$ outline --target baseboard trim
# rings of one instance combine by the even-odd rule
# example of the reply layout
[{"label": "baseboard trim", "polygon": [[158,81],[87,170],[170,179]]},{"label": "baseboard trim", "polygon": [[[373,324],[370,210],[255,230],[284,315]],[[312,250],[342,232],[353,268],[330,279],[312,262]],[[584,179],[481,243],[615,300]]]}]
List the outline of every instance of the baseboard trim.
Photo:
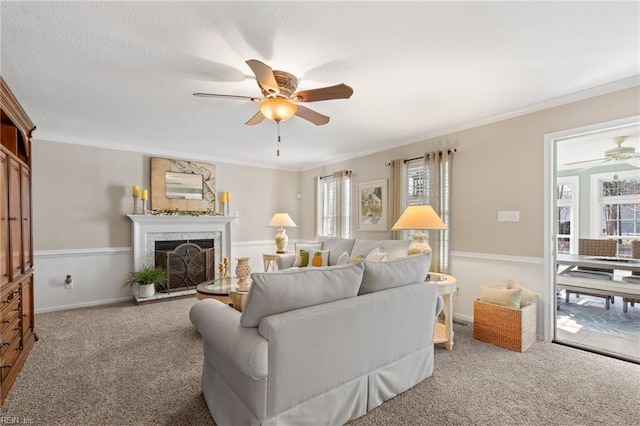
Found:
[{"label": "baseboard trim", "polygon": [[50,308],[38,309],[34,310],[35,314],[74,309],[106,305],[118,303],[135,300],[133,296],[111,299],[95,301],[83,303],[74,304],[58,306]]}]

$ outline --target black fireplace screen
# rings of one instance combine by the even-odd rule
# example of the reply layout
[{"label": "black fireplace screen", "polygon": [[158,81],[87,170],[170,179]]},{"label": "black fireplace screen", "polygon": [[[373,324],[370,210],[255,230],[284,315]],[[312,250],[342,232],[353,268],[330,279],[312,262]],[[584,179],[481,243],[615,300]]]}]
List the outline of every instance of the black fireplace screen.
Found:
[{"label": "black fireplace screen", "polygon": [[202,282],[214,279],[215,275],[214,246],[214,240],[183,240],[179,241],[156,241],[155,254],[155,265],[167,269],[167,283],[161,291],[168,292],[179,291],[189,289],[193,289]]}]

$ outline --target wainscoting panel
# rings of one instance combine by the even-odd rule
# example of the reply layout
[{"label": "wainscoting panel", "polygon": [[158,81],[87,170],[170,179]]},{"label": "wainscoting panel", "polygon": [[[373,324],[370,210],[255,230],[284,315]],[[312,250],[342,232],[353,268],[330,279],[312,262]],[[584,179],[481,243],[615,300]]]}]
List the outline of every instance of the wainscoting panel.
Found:
[{"label": "wainscoting panel", "polygon": [[466,252],[451,252],[451,274],[457,278],[458,292],[454,304],[454,317],[467,321],[473,321],[473,301],[479,296],[478,285],[485,283],[489,283],[506,279],[513,279],[525,287],[542,295],[537,304],[537,329],[538,339],[550,341],[552,336],[551,309],[555,307],[555,300],[550,301],[546,296],[549,292],[548,288],[550,284],[545,282],[544,275],[543,258],[538,258]]},{"label": "wainscoting panel", "polygon": [[[133,268],[133,251],[131,247],[61,250],[34,251],[35,300],[34,298],[35,312],[39,313],[133,300],[131,288],[122,286],[123,280]],[[236,257],[249,257],[252,271],[263,271],[262,252],[275,251],[275,241],[251,241],[232,244],[231,275],[235,275]],[[65,277],[71,274],[73,281],[73,288],[69,289],[65,288]]]},{"label": "wainscoting panel", "polygon": [[[123,287],[122,283],[128,272],[132,269],[133,261],[133,253],[130,247],[115,248],[39,251],[34,252],[35,304],[35,312],[37,313],[110,303],[132,299],[130,288]],[[73,287],[69,289],[65,288],[65,281],[66,275],[71,275],[73,280]]]}]

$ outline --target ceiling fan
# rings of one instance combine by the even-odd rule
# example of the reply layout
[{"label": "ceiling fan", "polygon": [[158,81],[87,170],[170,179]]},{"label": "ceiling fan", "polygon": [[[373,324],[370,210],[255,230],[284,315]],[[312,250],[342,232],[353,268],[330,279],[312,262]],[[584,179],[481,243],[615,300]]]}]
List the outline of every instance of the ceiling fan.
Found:
[{"label": "ceiling fan", "polygon": [[327,87],[296,92],[298,81],[295,76],[287,72],[275,70],[258,60],[252,59],[246,61],[256,77],[257,83],[264,95],[264,99],[248,96],[205,93],[194,93],[193,96],[205,97],[250,100],[258,103],[259,111],[244,124],[249,125],[257,125],[267,118],[278,123],[288,120],[294,115],[311,122],[317,126],[329,123],[330,118],[298,103],[313,102],[336,99],[348,99],[353,93],[353,89],[347,85],[343,84]]},{"label": "ceiling fan", "polygon": [[612,139],[616,146],[616,147],[605,151],[604,157],[590,160],[586,160],[568,163],[565,163],[565,165],[572,165],[588,163],[593,162],[607,162],[613,160],[626,160],[631,159],[640,158],[640,153],[636,153],[635,148],[631,147],[623,146],[622,145],[628,138],[628,136],[619,136]]}]

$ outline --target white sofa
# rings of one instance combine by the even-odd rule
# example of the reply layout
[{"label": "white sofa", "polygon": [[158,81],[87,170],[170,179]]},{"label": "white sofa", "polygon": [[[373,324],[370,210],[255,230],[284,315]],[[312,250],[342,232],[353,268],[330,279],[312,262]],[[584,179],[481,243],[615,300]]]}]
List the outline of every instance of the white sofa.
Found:
[{"label": "white sofa", "polygon": [[214,299],[200,300],[190,311],[191,321],[202,336],[204,359],[201,385],[204,397],[214,420],[219,425],[340,425],[358,417],[430,376],[433,371],[433,338],[435,321],[443,306],[436,284],[424,283],[431,258],[431,253],[383,262],[364,261],[341,266],[298,268],[281,271],[252,274],[252,284],[242,313]]},{"label": "white sofa", "polygon": [[[386,255],[386,259],[389,260],[407,256],[410,240],[383,240],[351,239],[332,237],[318,236],[314,242],[319,245],[322,250],[329,250],[328,266],[338,265],[338,260],[342,254],[346,252],[351,259],[361,256],[365,259],[375,248],[381,248]],[[314,243],[296,243],[294,246],[294,252],[279,255],[276,264],[279,270],[287,269],[293,267],[296,255],[295,251],[298,246],[306,246]]]}]

